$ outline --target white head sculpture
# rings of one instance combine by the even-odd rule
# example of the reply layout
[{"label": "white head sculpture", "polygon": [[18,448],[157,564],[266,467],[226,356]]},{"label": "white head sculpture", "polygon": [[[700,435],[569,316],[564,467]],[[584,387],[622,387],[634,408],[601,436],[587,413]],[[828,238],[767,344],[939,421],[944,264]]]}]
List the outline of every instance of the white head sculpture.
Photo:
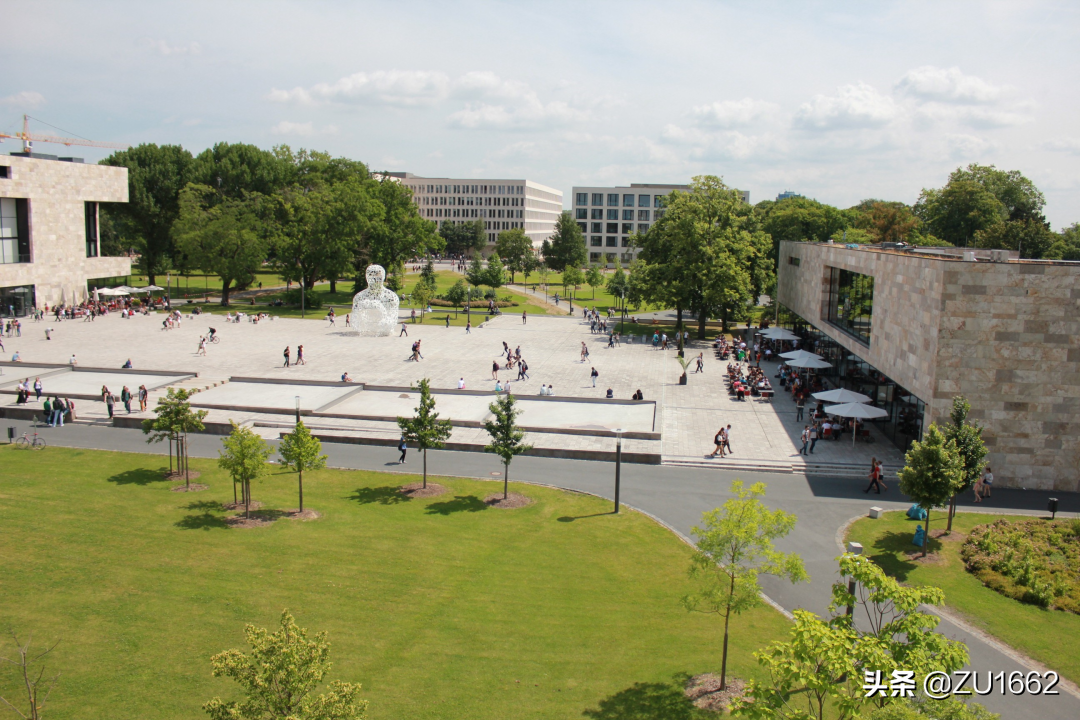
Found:
[{"label": "white head sculpture", "polygon": [[384,283],[386,275],[385,268],[374,264],[367,267],[366,272],[367,288],[354,296],[353,311],[354,325],[358,334],[362,336],[386,336],[391,335],[398,319],[399,301],[397,294],[385,287]]},{"label": "white head sculpture", "polygon": [[366,272],[366,277],[368,289],[377,292],[382,289],[386,275],[385,270],[382,266],[373,264],[367,267]]}]

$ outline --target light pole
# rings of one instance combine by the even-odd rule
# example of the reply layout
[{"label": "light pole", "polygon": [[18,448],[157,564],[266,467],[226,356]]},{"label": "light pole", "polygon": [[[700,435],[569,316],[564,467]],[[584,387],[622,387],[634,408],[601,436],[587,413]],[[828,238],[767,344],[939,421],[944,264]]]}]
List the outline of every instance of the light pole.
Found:
[{"label": "light pole", "polygon": [[621,435],[624,431],[621,427],[613,430],[617,438],[616,457],[615,480],[614,507],[614,514],[618,514],[620,506],[621,465],[622,444]]},{"label": "light pole", "polygon": [[298,394],[295,398],[295,418],[297,426],[300,422],[300,397]]}]

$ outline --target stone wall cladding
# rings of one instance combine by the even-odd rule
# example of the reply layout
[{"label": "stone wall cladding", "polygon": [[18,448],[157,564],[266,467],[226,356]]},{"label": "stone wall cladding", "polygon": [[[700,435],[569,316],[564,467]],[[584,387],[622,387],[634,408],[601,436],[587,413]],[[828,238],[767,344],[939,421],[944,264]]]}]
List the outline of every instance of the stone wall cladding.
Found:
[{"label": "stone wall cladding", "polygon": [[[781,243],[778,300],[927,403],[926,424],[948,422],[953,397],[962,393],[972,405],[972,419],[982,424],[998,485],[1080,492],[1080,264],[969,262],[823,244]],[[875,276],[875,299],[870,349],[821,319],[829,265]],[[800,266],[789,265],[790,256],[800,257]]]},{"label": "stone wall cladding", "polygon": [[0,264],[0,286],[35,285],[38,306],[85,299],[87,278],[129,275],[131,267],[130,259],[123,257],[87,258],[85,250],[85,202],[128,202],[127,169],[99,165],[5,156],[0,156],[0,165],[10,166],[10,178],[0,178],[0,197],[28,198],[32,263]]}]

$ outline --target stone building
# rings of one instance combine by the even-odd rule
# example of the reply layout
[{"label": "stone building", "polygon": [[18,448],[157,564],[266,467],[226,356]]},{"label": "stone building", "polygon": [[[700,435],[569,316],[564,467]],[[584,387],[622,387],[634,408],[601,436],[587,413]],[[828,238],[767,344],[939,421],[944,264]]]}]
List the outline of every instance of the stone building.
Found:
[{"label": "stone building", "polygon": [[87,280],[128,275],[132,266],[127,257],[101,257],[98,233],[98,204],[102,202],[128,202],[127,168],[85,164],[81,160],[34,153],[28,156],[0,156],[0,312],[3,316],[28,314],[32,307],[84,301],[88,294]]},{"label": "stone building", "polygon": [[903,448],[933,422],[948,423],[954,395],[962,394],[972,404],[971,419],[982,424],[996,483],[1001,486],[1080,491],[1080,263],[1020,260],[1005,251],[890,247],[781,242],[777,294],[780,322],[800,332],[834,367],[824,371],[831,383],[868,393],[889,415],[879,427]]}]

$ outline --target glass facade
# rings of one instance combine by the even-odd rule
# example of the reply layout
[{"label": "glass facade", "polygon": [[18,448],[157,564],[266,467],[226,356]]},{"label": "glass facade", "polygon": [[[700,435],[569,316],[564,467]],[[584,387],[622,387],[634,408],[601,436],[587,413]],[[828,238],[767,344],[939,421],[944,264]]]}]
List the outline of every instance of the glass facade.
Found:
[{"label": "glass facade", "polygon": [[27,199],[0,198],[0,264],[27,263],[31,262],[30,253],[28,214],[28,203]]},{"label": "glass facade", "polygon": [[22,317],[28,315],[36,305],[35,286],[31,285],[9,287],[0,287],[0,316],[9,317]]},{"label": "glass facade", "polygon": [[828,268],[830,273],[829,288],[829,297],[826,320],[869,347],[871,335],[874,285],[874,277],[838,268]]},{"label": "glass facade", "polygon": [[862,393],[872,398],[869,404],[889,412],[888,416],[878,420],[864,421],[874,424],[880,432],[902,450],[906,451],[913,440],[921,438],[925,413],[925,403],[857,355],[851,352],[806,320],[781,305],[779,309],[779,326],[789,329],[801,338],[800,347],[822,356],[833,367],[813,372],[833,388],[843,388]]}]

